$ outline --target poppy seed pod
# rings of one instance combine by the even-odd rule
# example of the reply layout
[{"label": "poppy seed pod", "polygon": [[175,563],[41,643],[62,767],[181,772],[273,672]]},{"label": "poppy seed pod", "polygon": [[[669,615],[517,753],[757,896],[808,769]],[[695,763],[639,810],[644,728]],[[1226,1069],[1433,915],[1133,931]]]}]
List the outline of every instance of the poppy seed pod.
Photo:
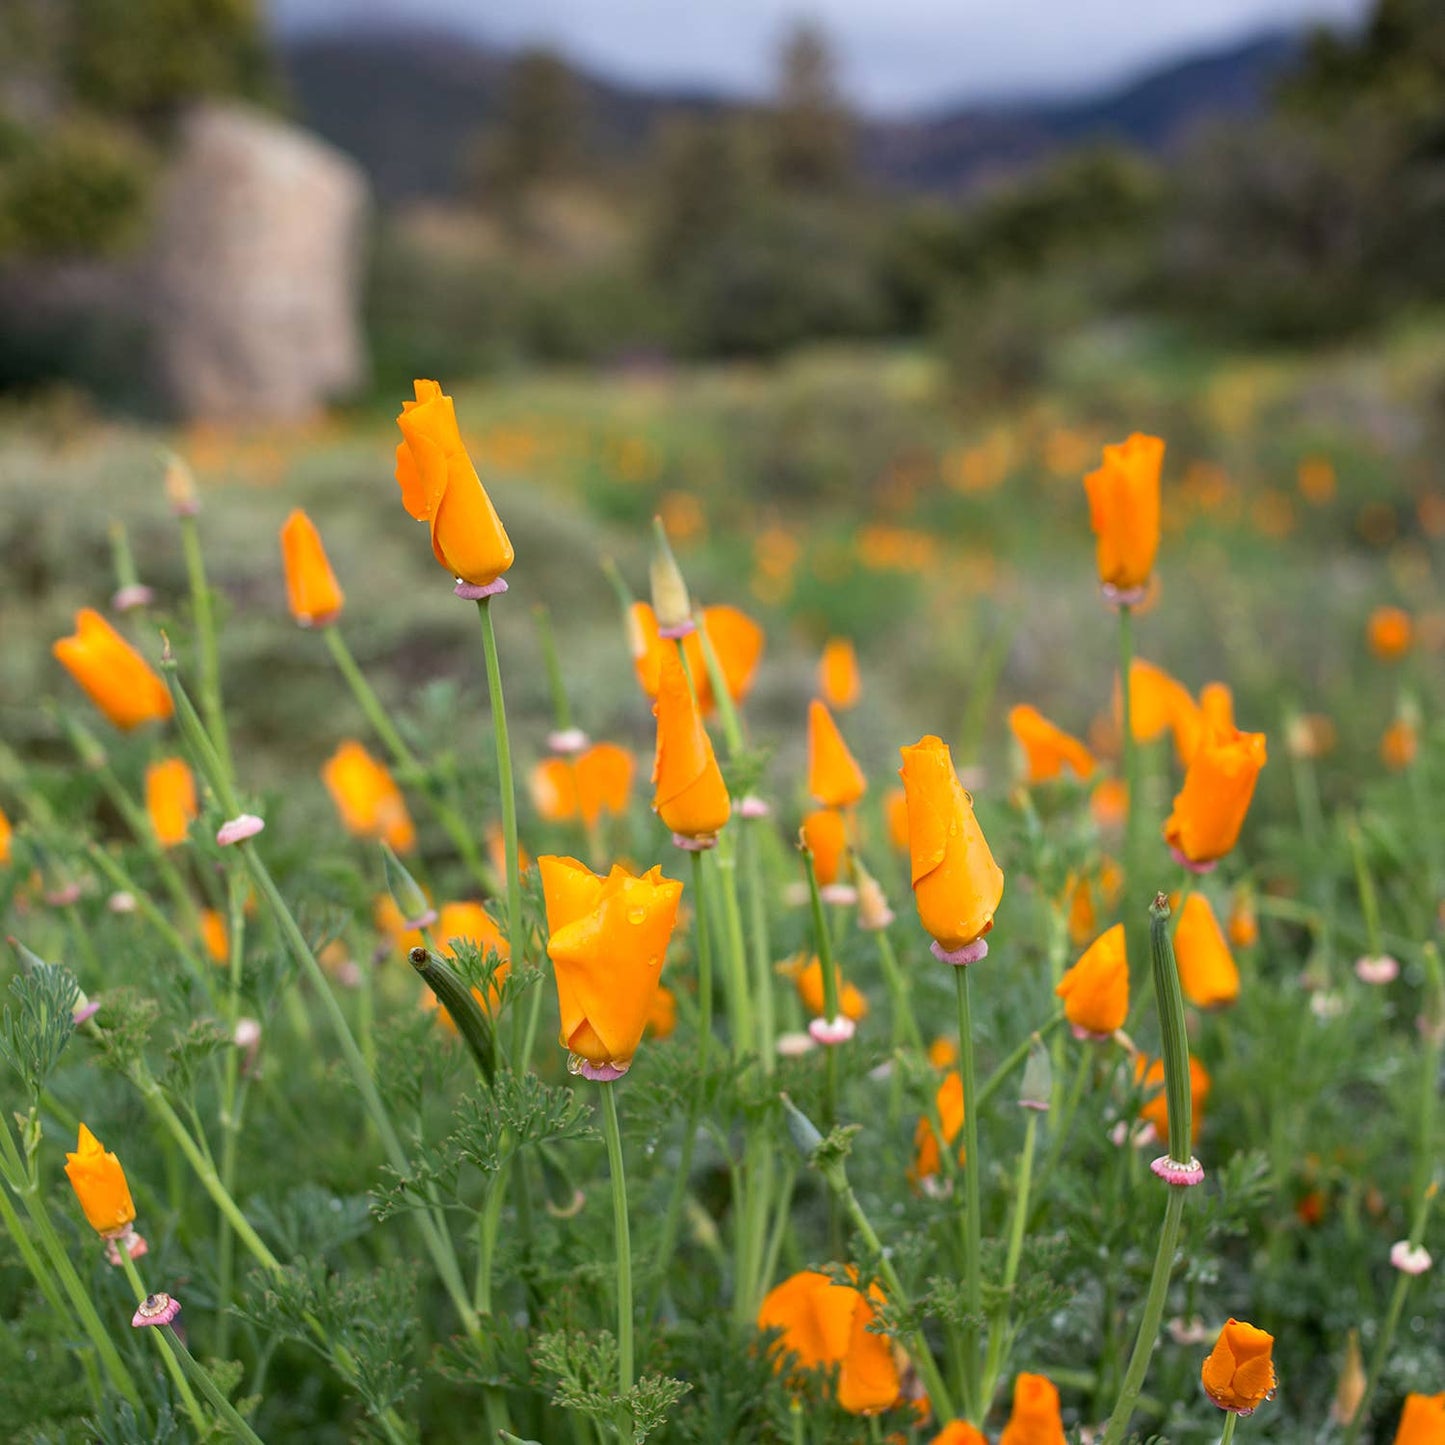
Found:
[{"label": "poppy seed pod", "polygon": [[129,731],[149,721],[169,719],[175,709],[167,687],[135,649],[94,609],[83,609],[75,614],[76,634],[56,640],[51,650],[102,713],[120,730]]},{"label": "poppy seed pod", "polygon": [[463,444],[452,400],[433,379],[415,381],[415,401],[406,401],[397,419],[403,438],[396,451],[396,478],[401,489],[403,504],[414,519],[429,522],[433,551],[437,561],[470,590],[462,595],[503,590],[497,583],[514,562],[514,549]]},{"label": "poppy seed pod", "polygon": [[317,529],[305,511],[297,509],[292,511],[281,528],[280,537],[289,608],[296,622],[304,627],[324,626],[340,615],[344,602],[344,595],[335,577]]}]

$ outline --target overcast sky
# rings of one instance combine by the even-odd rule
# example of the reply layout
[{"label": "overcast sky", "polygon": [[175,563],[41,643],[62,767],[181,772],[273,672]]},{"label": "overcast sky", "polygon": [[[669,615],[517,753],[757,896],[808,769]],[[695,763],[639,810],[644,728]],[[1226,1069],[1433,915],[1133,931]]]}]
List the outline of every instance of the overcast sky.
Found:
[{"label": "overcast sky", "polygon": [[1351,22],[1366,13],[1370,0],[268,0],[282,29],[335,27],[394,18],[460,30],[500,45],[547,42],[604,75],[647,85],[755,94],[766,87],[779,37],[801,15],[820,21],[834,39],[847,88],[854,101],[874,111],[907,112],[970,99],[1089,92],[1190,52],[1230,43],[1271,27],[1318,20]]}]

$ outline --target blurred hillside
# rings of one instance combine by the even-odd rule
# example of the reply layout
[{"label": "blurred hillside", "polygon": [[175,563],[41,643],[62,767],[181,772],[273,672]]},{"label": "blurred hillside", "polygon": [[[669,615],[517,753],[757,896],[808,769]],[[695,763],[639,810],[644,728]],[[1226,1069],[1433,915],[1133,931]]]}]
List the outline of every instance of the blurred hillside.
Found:
[{"label": "blurred hillside", "polygon": [[[1298,60],[1305,46],[1302,34],[1280,31],[1164,67],[1127,84],[1081,100],[964,107],[913,120],[861,119],[856,134],[861,175],[891,188],[957,193],[1085,143],[1114,142],[1157,154],[1174,148],[1211,123],[1247,118],[1264,109],[1270,90]],[[366,32],[322,32],[284,41],[279,58],[295,111],[302,121],[361,162],[382,201],[459,198],[465,194],[476,139],[504,118],[512,55],[451,34],[379,29]],[[636,90],[575,69],[571,77],[591,152],[606,162],[641,161],[651,136],[665,121],[682,115],[718,119],[747,108],[710,96]]]}]

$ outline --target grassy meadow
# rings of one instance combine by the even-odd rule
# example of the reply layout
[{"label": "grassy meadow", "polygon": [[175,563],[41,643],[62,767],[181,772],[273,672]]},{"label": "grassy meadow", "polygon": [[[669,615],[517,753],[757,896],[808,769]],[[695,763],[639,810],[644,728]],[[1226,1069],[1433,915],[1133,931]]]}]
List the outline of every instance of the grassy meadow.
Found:
[{"label": "grassy meadow", "polygon": [[[1406,1396],[1445,1392],[1445,1283],[1390,1266],[1392,1244],[1445,1249],[1432,1189],[1439,1178],[1445,799],[1445,327],[1424,321],[1368,345],[1304,354],[1202,352],[1162,326],[1093,326],[1062,341],[1040,386],[983,404],[922,350],[815,349],[772,363],[440,379],[517,555],[494,617],[524,852],[661,871],[684,885],[664,978],[677,1007],[616,1084],[569,1075],[537,869],[506,897],[501,774],[476,607],[458,601],[393,481],[398,396],[294,433],[164,432],[98,418],[68,395],[0,412],[0,806],[14,827],[0,892],[13,983],[0,1041],[5,1150],[0,1157],[0,1436],[18,1441],[464,1441],[966,1441],[965,1417],[991,1442],[1216,1441],[1236,1423],[1201,1391],[1201,1365],[1231,1317],[1272,1333],[1278,1393],[1236,1425],[1239,1440],[1393,1442]],[[1240,728],[1266,734],[1269,754],[1238,844],[1207,876],[1185,874],[1158,835],[1184,772],[1168,734],[1138,744],[1130,829],[1094,793],[1128,765],[1115,706],[1119,620],[1101,600],[1082,477],[1133,431],[1166,439],[1156,580],[1133,622],[1134,652],[1197,693],[1227,683]],[[346,599],[337,625],[417,770],[396,769],[419,838],[402,860],[433,903],[483,901],[511,949],[504,982],[494,939],[458,949],[452,964],[478,992],[492,1078],[422,1002],[376,840],[347,832],[320,772],[344,738],[388,752],[317,630],[290,618],[277,528],[299,506],[315,521]],[[716,851],[688,856],[650,809],[654,722],[605,560],[645,600],[654,515],[661,518],[696,604],[740,607],[767,636],[734,733],[724,710],[710,730],[735,807]],[[950,744],[1006,884],[961,1038],[954,971],[931,957],[886,813],[902,747],[931,732]],[[1202,1187],[1171,1192],[1134,1140],[1162,1042],[1146,910],[1155,893],[1203,892],[1228,931],[1241,982],[1235,1003],[1187,1010],[1188,1046],[1211,1080],[1195,1107]],[[102,610],[154,665],[167,637],[182,688],[205,704],[207,621],[162,479],[172,452],[194,473],[228,750],[219,787],[203,764],[215,717],[116,731],[50,654],[80,607]],[[827,638],[856,643],[862,696],[836,720],[869,785],[847,828],[897,918],[879,932],[847,902],[811,905],[794,841],[808,801],[807,719]],[[174,1294],[196,1374],[128,1322],[135,1289],[85,1221],[62,1169],[82,1120],[123,1163],[149,1253],[134,1262],[147,1290]],[[564,721],[637,756],[627,807],[584,829],[528,786]],[[813,1268],[877,1309],[833,1371],[758,1319],[775,1285]],[[1053,987],[1098,934],[1123,917],[1131,946],[1125,1039],[1076,1040]],[[822,952],[863,997],[851,1040],[815,1047],[788,961]],[[1029,703],[1093,750],[1093,775],[1030,782],[1006,715]],[[149,762],[186,755],[200,783],[199,816],[176,847],[158,848],[140,803]],[[604,1092],[619,1116],[631,1229],[631,1310],[621,1292]],[[898,1389],[863,1412],[844,1407],[856,1354],[884,1339]],[[965,1162],[937,1090],[961,1044],[976,1081]],[[1009,1422],[1020,1372],[1058,1388],[1059,1419]],[[140,612],[111,613],[120,544],[155,600]],[[1384,606],[1409,614],[1405,646],[1371,646],[1370,615]],[[238,848],[213,841],[236,803],[266,830]],[[1169,1194],[1183,1199],[1179,1251],[1155,1257]],[[548,618],[571,718],[560,718],[545,654]],[[101,1009],[71,1030],[69,977]],[[1031,1080],[1048,1112],[1016,1107],[1032,1033]],[[1399,970],[1377,984],[1355,962],[1387,953]],[[219,965],[206,954],[201,910],[217,915]],[[924,1181],[919,1141],[951,1141]],[[739,816],[745,794],[767,800],[770,817]],[[468,852],[428,800],[464,822]]]}]

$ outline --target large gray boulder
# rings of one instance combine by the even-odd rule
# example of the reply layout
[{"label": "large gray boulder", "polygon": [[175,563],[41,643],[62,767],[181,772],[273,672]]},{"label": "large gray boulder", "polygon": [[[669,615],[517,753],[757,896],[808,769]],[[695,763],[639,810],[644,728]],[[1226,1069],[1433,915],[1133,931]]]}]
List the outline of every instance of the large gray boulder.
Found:
[{"label": "large gray boulder", "polygon": [[359,313],[364,223],[368,206],[367,185],[358,166],[336,149],[291,126],[237,105],[207,103],[192,110],[182,124],[179,146],[164,185],[153,245],[152,323],[163,385],[171,403],[187,418],[229,422],[295,422],[311,417],[329,400],[359,386],[367,370]]}]

